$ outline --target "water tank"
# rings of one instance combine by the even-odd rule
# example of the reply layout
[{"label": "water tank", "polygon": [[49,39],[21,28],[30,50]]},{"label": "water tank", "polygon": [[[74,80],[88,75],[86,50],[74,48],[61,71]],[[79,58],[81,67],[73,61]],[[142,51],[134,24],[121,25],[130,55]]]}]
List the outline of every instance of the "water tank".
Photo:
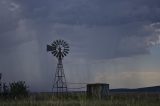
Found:
[{"label": "water tank", "polygon": [[87,96],[90,97],[102,99],[102,98],[106,98],[109,94],[109,84],[101,83],[97,83],[93,84],[87,84]]}]

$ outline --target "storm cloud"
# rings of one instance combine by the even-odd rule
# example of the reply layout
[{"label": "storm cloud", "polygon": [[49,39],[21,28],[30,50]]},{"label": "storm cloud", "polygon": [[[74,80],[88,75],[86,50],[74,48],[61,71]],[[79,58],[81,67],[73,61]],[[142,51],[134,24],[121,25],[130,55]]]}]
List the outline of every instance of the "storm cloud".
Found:
[{"label": "storm cloud", "polygon": [[[75,74],[80,73],[80,79],[72,78],[68,80],[82,81],[83,80],[90,81],[86,78],[94,72],[91,79],[92,81],[98,70],[93,71],[92,67],[87,66],[84,63],[103,60],[108,61],[120,58],[130,58],[141,55],[149,55],[152,47],[159,43],[159,35],[160,9],[160,0],[136,0],[132,1],[128,0],[100,0],[60,0],[62,1],[54,0],[0,0],[0,49],[1,65],[0,69],[4,75],[6,81],[17,80],[25,80],[32,85],[30,85],[33,90],[48,90],[52,82],[53,72],[55,68],[56,60],[51,55],[46,53],[46,44],[50,44],[54,39],[63,39],[70,43],[71,48],[71,52],[68,57],[65,58],[64,63],[66,63],[66,69],[72,72],[66,72],[67,76],[74,74],[74,70],[80,70],[83,72],[75,72]],[[82,73],[88,70],[87,74],[84,79]],[[77,69],[77,66],[72,64],[76,64],[80,67]]]}]

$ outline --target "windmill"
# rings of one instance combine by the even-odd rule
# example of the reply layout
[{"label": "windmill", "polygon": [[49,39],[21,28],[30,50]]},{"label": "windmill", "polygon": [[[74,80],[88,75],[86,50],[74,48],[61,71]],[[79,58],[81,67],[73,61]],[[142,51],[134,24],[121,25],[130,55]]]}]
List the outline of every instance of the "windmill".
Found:
[{"label": "windmill", "polygon": [[51,52],[53,55],[54,56],[58,59],[58,61],[56,69],[55,77],[53,87],[53,91],[57,90],[56,91],[58,95],[59,94],[62,93],[67,92],[67,85],[64,71],[63,66],[63,65],[62,61],[65,56],[69,53],[69,47],[68,43],[67,43],[63,40],[55,40],[51,45],[47,45],[47,52]]}]

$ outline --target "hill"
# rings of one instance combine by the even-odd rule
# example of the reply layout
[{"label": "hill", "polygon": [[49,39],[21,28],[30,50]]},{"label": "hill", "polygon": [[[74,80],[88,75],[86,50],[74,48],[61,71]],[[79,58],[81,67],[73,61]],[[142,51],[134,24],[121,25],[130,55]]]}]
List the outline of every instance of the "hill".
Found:
[{"label": "hill", "polygon": [[133,89],[124,88],[114,89],[110,89],[110,92],[113,93],[129,93],[132,92],[130,93],[134,92],[141,93],[142,91],[142,93],[146,92],[155,93],[160,93],[160,86],[154,86],[152,87],[148,87]]}]

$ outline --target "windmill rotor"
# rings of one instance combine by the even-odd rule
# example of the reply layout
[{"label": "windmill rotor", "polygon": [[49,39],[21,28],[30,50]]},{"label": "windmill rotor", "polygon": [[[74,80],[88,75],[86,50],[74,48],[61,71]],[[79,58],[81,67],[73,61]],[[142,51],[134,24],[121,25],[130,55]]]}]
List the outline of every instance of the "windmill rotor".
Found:
[{"label": "windmill rotor", "polygon": [[69,47],[68,43],[63,40],[57,40],[53,41],[53,43],[51,45],[47,45],[47,51],[50,51],[54,56],[58,58],[62,58],[66,56],[69,52]]}]

